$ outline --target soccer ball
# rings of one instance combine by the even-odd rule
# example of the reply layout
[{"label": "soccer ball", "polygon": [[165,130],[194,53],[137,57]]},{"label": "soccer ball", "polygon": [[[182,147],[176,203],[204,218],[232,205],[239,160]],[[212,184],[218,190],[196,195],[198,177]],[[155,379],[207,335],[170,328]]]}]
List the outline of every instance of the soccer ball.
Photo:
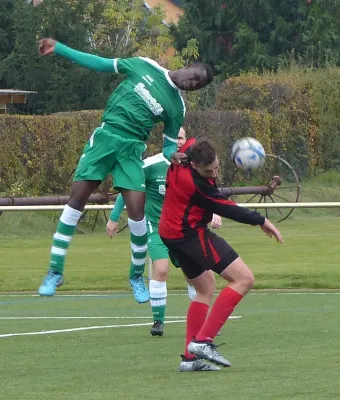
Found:
[{"label": "soccer ball", "polygon": [[260,142],[253,138],[249,137],[245,137],[238,140],[233,144],[231,156],[234,163],[238,168],[246,172],[251,172],[256,170],[260,168],[264,165],[265,159],[265,152],[263,147]]}]

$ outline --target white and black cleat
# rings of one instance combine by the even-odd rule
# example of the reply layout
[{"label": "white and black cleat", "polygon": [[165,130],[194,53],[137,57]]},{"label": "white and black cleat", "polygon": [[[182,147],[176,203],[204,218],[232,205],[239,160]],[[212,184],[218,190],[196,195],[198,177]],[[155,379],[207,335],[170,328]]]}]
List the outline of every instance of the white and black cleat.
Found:
[{"label": "white and black cleat", "polygon": [[182,372],[188,372],[209,371],[218,371],[222,369],[217,366],[212,364],[207,363],[205,360],[195,358],[191,359],[186,357],[183,355],[181,355],[182,359],[180,363],[180,366],[179,371]]},{"label": "white and black cleat", "polygon": [[218,352],[217,349],[218,346],[210,342],[196,341],[194,340],[189,343],[187,348],[190,353],[195,355],[199,359],[204,359],[214,363],[215,364],[220,365],[224,367],[230,367],[231,363]]}]

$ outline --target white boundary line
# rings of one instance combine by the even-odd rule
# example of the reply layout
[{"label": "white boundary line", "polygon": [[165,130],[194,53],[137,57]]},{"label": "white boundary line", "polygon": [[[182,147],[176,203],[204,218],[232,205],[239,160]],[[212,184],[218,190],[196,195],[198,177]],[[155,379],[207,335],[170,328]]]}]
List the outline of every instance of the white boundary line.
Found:
[{"label": "white boundary line", "polygon": [[[7,334],[0,334],[0,338],[14,337],[19,336],[24,336],[45,335],[50,334],[65,333],[81,331],[93,330],[106,329],[126,327],[132,327],[149,326],[153,323],[147,323],[136,324],[116,325],[111,325],[97,326],[83,327],[66,329],[58,330],[40,331],[36,332],[11,333]],[[166,321],[165,324],[178,323],[185,323],[187,320],[178,320],[174,321]]]},{"label": "white boundary line", "polygon": [[[81,319],[85,320],[89,319],[150,319],[150,316],[141,317],[141,316],[136,317],[130,316],[125,317],[113,316],[57,316],[19,316],[17,317],[0,317],[0,320],[44,320],[48,319],[65,320],[76,320]],[[186,316],[170,316],[166,318],[173,319],[186,319]],[[243,318],[240,316],[231,316],[227,319],[238,319]],[[171,323],[171,321],[164,320],[167,323]],[[178,321],[173,321],[174,323]]]},{"label": "white boundary line", "polygon": [[[267,295],[271,294],[282,295],[340,295],[340,292],[324,291],[326,292],[312,292],[314,291],[306,292],[284,292],[279,290],[277,291],[273,290],[266,292],[253,292],[246,295],[248,296]],[[98,293],[99,294],[58,294],[53,298],[68,297],[96,297],[100,298],[111,297],[119,296],[121,294],[110,294],[106,293],[102,294]],[[16,294],[11,293],[5,294],[7,293],[0,293],[0,298],[3,297],[41,297],[40,295],[34,294],[28,294],[22,293],[24,294],[14,293]],[[167,296],[188,296],[188,293],[171,293]],[[120,293],[124,295],[129,295],[129,293]]]},{"label": "white boundary line", "polygon": [[[147,323],[129,324],[109,325],[84,327],[54,330],[44,331],[16,333],[0,334],[0,338],[14,337],[19,336],[28,336],[41,335],[63,333],[67,333],[81,331],[93,330],[106,329],[126,327],[132,327],[149,326],[153,323],[151,322]],[[87,317],[0,317],[1,320],[16,319],[70,319],[68,318],[77,319],[89,318]],[[181,323],[185,323],[187,319],[179,319],[181,320],[165,321],[165,324]],[[238,319],[243,318],[240,316],[231,316],[227,319]],[[121,318],[119,317],[89,317],[91,318]],[[185,318],[183,317],[169,317],[172,318]],[[122,317],[125,318],[137,318],[135,317]],[[143,318],[142,316],[138,318]]]}]

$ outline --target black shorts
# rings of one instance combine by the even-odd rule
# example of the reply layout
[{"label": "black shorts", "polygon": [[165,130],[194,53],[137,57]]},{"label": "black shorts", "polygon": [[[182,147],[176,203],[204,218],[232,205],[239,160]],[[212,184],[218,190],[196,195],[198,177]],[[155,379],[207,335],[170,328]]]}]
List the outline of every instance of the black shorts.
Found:
[{"label": "black shorts", "polygon": [[169,255],[171,260],[174,265],[181,268],[186,276],[190,279],[193,279],[199,276],[206,270],[212,270],[216,273],[219,274],[235,260],[239,257],[233,249],[224,239],[207,229],[202,228],[198,230],[196,235],[189,238],[173,239],[168,239],[162,238],[162,240],[169,250]]}]

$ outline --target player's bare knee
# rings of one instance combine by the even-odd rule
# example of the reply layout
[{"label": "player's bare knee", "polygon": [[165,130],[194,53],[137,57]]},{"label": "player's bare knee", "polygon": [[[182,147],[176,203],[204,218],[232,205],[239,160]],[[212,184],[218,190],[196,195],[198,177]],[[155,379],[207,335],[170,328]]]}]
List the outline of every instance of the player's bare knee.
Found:
[{"label": "player's bare knee", "polygon": [[88,197],[84,197],[82,198],[76,195],[71,197],[70,198],[67,204],[68,204],[68,206],[76,210],[83,211],[85,207]]},{"label": "player's bare knee", "polygon": [[72,185],[71,194],[69,199],[68,204],[71,208],[81,211],[83,210],[86,204],[89,197],[93,192],[99,185],[101,181],[74,181]]},{"label": "player's bare knee", "polygon": [[195,301],[201,302],[206,304],[210,304],[212,303],[215,290],[211,289],[212,290],[208,290],[207,287],[205,290],[201,288],[196,288],[195,287],[196,291]]},{"label": "player's bare knee", "polygon": [[138,222],[142,221],[144,217],[144,210],[142,209],[140,210],[127,210],[128,215],[129,219],[134,220],[132,221]]},{"label": "player's bare knee", "polygon": [[200,277],[195,279],[194,281],[190,281],[189,283],[194,285],[195,288],[197,292],[197,294],[212,299],[216,289],[216,283],[215,278],[212,271],[205,271]]},{"label": "player's bare knee", "polygon": [[250,270],[248,270],[248,272],[242,276],[241,281],[242,279],[242,284],[243,284],[245,288],[249,290],[253,288],[255,282],[255,278],[254,276]]},{"label": "player's bare knee", "polygon": [[[158,261],[154,262],[152,275],[154,280],[161,281],[166,281],[168,278],[168,269],[167,260],[156,260]],[[161,262],[164,261],[166,262]]]},{"label": "player's bare knee", "polygon": [[143,220],[144,216],[145,194],[144,192],[139,192],[128,190],[123,189],[121,192],[124,199],[124,201],[126,205],[128,217],[132,220],[137,222]]}]

